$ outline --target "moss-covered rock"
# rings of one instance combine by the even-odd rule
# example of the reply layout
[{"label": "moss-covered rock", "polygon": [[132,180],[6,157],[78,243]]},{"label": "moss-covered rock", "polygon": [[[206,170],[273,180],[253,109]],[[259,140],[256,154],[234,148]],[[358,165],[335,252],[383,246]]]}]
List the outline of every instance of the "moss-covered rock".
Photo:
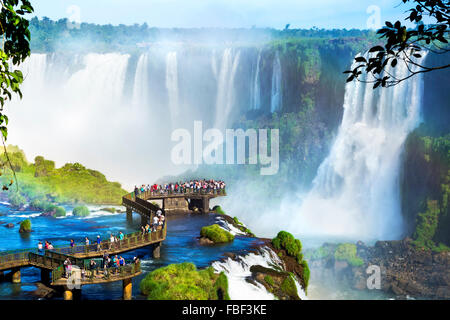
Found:
[{"label": "moss-covered rock", "polygon": [[74,216],[83,217],[89,216],[90,214],[90,213],[89,209],[85,206],[78,206],[74,208],[72,213],[73,213]]},{"label": "moss-covered rock", "polygon": [[221,207],[222,206],[217,205],[213,207],[212,211],[218,214],[220,214],[224,215],[225,213]]},{"label": "moss-covered rock", "polygon": [[198,270],[194,264],[188,262],[179,264],[172,264],[162,268],[157,269],[149,273],[140,283],[140,289],[142,294],[146,295],[148,300],[217,300],[221,299],[225,300],[229,300],[228,289],[228,283],[226,275],[223,272],[219,274],[215,274],[212,267],[202,270]]},{"label": "moss-covered rock", "polygon": [[31,225],[31,221],[28,219],[25,220],[20,223],[19,233],[28,233],[32,231]]},{"label": "moss-covered rock", "polygon": [[357,256],[357,249],[355,244],[354,244],[349,243],[339,244],[334,254],[335,260],[341,261],[345,261],[349,263],[349,265],[356,267],[362,266],[364,263],[363,259]]},{"label": "moss-covered rock", "polygon": [[52,217],[61,217],[66,216],[66,211],[64,208],[64,207],[53,205],[55,204],[51,204],[41,215],[41,216]]},{"label": "moss-covered rock", "polygon": [[112,213],[116,213],[116,209],[112,207],[104,207],[106,208],[102,208],[99,210],[108,212]]},{"label": "moss-covered rock", "polygon": [[307,261],[304,258],[302,251],[302,245],[299,239],[295,239],[293,235],[285,231],[280,231],[274,239],[272,239],[271,243],[274,249],[278,256],[282,259],[286,266],[286,270],[292,273],[298,278],[301,285],[306,293],[309,284],[310,272]]},{"label": "moss-covered rock", "polygon": [[270,268],[264,267],[260,265],[254,265],[249,269],[252,273],[252,280],[260,283],[270,292],[275,295],[278,299],[283,300],[300,300],[294,278],[293,274],[289,272],[281,270],[277,270]]},{"label": "moss-covered rock", "polygon": [[214,225],[206,226],[202,228],[200,233],[201,237],[204,237],[214,242],[215,243],[221,243],[230,242],[234,240],[234,236],[229,232],[225,230],[215,223]]}]

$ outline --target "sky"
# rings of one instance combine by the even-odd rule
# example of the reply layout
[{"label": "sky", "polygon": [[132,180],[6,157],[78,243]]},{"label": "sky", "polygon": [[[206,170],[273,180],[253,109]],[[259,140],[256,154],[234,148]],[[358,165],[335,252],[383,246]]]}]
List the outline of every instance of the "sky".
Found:
[{"label": "sky", "polygon": [[315,27],[328,29],[341,28],[377,29],[383,25],[385,20],[394,21],[404,18],[408,5],[403,5],[401,0],[230,0],[90,0],[31,0],[36,15],[40,18],[46,16],[54,20],[67,18],[71,21],[113,25],[124,24],[129,25],[146,23],[152,27],[177,27],[181,28],[202,27],[234,28],[266,27],[282,29],[288,24],[293,28],[310,28]]}]

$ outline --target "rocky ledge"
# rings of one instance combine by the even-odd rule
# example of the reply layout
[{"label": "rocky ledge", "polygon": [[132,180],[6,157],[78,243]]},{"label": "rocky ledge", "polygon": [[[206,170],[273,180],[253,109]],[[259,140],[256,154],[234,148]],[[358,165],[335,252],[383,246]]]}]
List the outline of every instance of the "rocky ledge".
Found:
[{"label": "rocky ledge", "polygon": [[336,259],[336,253],[337,244],[325,244],[319,249],[322,253],[320,257],[312,255],[309,260],[310,267],[318,272],[321,278],[328,276],[334,276],[338,281],[342,281],[354,288],[360,290],[368,290],[367,281],[371,274],[368,267],[374,265],[380,267],[381,275],[381,290],[394,295],[398,298],[412,297],[417,298],[450,299],[450,252],[435,252],[417,249],[412,243],[410,238],[397,241],[377,241],[374,246],[368,246],[361,242],[356,243],[357,257],[363,259],[361,265],[352,265],[352,261]]}]

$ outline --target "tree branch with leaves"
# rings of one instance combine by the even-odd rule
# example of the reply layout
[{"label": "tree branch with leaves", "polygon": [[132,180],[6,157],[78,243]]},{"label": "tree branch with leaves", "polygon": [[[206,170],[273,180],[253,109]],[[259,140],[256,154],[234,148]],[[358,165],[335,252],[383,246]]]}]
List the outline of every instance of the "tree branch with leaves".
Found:
[{"label": "tree branch with leaves", "polygon": [[[0,131],[5,153],[9,163],[9,167],[12,168],[7,152],[5,143],[8,133],[7,128],[8,122],[8,118],[4,111],[4,106],[7,101],[11,101],[13,94],[17,94],[22,99],[22,94],[20,87],[23,81],[23,74],[17,67],[31,54],[30,49],[30,44],[31,36],[29,28],[29,21],[24,17],[34,11],[29,0],[0,0],[0,33],[2,44],[0,51]],[[9,186],[3,185],[3,190],[7,190]],[[4,163],[1,165],[4,170],[6,164]]]},{"label": "tree branch with leaves", "polygon": [[[346,82],[357,81],[374,84],[372,88],[394,86],[414,76],[419,74],[450,67],[450,62],[435,66],[428,66],[418,60],[423,57],[423,52],[434,54],[446,54],[450,52],[449,40],[450,0],[402,0],[403,4],[410,3],[416,5],[407,11],[409,15],[404,19],[416,24],[415,28],[409,29],[399,21],[393,23],[386,21],[385,26],[376,32],[386,41],[384,45],[377,45],[369,49],[366,57],[360,56],[356,57],[353,70],[343,71],[349,75]],[[405,63],[408,73],[400,78],[393,76],[389,70],[394,68],[400,63]],[[371,74],[370,79],[360,76],[364,74]],[[431,22],[425,24],[424,19]]]}]

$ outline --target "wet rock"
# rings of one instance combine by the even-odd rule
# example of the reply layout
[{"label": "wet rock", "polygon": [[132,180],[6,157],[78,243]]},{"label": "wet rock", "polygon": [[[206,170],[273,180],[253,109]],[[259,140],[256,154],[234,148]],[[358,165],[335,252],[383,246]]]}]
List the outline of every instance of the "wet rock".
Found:
[{"label": "wet rock", "polygon": [[9,223],[4,226],[7,228],[14,228],[14,224],[13,223]]},{"label": "wet rock", "polygon": [[50,298],[57,292],[53,289],[48,287],[41,283],[36,283],[37,290],[33,291],[33,295],[34,295],[40,298]]},{"label": "wet rock", "polygon": [[225,252],[223,255],[232,259],[233,260],[237,259],[236,258],[236,254],[235,254],[231,252]]},{"label": "wet rock", "polygon": [[327,258],[310,261],[310,267],[314,268],[316,275],[332,275],[332,278],[347,286],[362,290],[366,290],[366,280],[370,276],[364,272],[367,265],[375,265],[380,267],[381,275],[381,289],[385,292],[393,293],[398,297],[410,296],[416,298],[428,297],[432,298],[447,299],[450,289],[450,252],[443,252],[439,253],[417,249],[412,243],[410,238],[398,241],[377,241],[373,247],[365,247],[361,241],[357,243],[358,256],[364,260],[364,266],[360,268],[348,267],[345,263]]},{"label": "wet rock", "polygon": [[199,240],[199,244],[202,245],[213,245],[214,243],[213,241],[205,237],[200,237]]}]

